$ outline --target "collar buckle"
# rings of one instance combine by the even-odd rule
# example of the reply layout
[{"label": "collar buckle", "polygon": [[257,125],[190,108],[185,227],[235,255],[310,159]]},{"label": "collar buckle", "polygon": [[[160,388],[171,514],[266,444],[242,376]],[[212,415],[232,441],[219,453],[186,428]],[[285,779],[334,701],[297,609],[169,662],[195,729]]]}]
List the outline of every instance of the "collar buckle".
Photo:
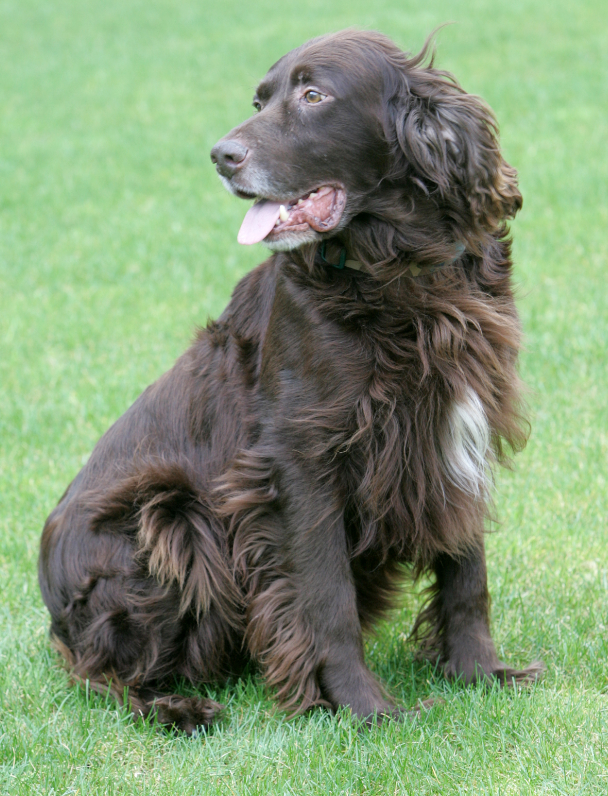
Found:
[{"label": "collar buckle", "polygon": [[346,250],[343,246],[340,250],[339,261],[337,264],[331,262],[326,259],[326,245],[327,241],[325,240],[321,243],[320,252],[320,257],[324,263],[333,267],[341,270],[345,268],[346,256]]}]

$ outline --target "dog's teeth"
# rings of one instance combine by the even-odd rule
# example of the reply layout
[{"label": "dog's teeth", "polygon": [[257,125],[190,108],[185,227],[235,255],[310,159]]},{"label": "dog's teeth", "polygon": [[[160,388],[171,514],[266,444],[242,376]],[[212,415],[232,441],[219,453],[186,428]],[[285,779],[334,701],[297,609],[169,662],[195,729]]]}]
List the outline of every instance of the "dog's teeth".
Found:
[{"label": "dog's teeth", "polygon": [[308,198],[312,199],[316,197],[317,196],[317,192],[311,192]]},{"label": "dog's teeth", "polygon": [[302,198],[298,199],[297,204],[297,205],[301,205],[304,204],[304,201]]},{"label": "dog's teeth", "polygon": [[289,214],[285,206],[284,205],[280,205],[279,216],[280,220],[284,222],[288,220],[289,216]]},{"label": "dog's teeth", "polygon": [[279,218],[277,218],[275,222],[275,226],[277,226],[281,223],[281,219]]}]

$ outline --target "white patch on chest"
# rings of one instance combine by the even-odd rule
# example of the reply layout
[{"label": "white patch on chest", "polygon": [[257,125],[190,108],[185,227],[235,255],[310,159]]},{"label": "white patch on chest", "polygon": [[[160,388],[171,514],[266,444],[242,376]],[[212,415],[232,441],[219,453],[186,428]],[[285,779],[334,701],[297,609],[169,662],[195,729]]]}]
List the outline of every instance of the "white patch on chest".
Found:
[{"label": "white patch on chest", "polygon": [[453,403],[448,413],[440,442],[441,458],[448,477],[459,488],[477,497],[484,497],[490,485],[490,478],[488,460],[490,452],[490,430],[483,406],[476,392],[468,387],[464,398]]}]

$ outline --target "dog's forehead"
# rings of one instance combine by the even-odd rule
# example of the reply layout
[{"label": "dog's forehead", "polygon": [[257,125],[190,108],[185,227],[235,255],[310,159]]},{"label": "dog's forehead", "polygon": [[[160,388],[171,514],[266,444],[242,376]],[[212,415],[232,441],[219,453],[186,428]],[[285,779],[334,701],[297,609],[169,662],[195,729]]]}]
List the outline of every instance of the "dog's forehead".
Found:
[{"label": "dog's forehead", "polygon": [[258,86],[257,94],[261,99],[272,95],[278,88],[319,81],[328,81],[336,87],[344,89],[353,85],[369,85],[380,81],[382,76],[383,53],[378,50],[376,37],[365,33],[353,31],[346,31],[339,34],[332,34],[314,39],[289,52],[272,65]]}]

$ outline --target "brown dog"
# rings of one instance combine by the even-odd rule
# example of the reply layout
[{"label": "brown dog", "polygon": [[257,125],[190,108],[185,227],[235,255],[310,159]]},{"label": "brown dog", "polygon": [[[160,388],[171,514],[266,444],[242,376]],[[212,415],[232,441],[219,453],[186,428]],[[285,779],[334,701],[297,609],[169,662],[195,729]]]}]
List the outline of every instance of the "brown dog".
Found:
[{"label": "brown dog", "polygon": [[238,236],[242,243],[262,241],[277,252],[240,282],[220,321],[210,324],[172,369],[151,386],[105,435],[46,523],[40,559],[40,584],[52,618],[51,632],[77,677],[121,697],[126,685],[133,710],[188,731],[210,723],[220,706],[210,700],[163,695],[176,675],[197,683],[221,680],[254,658],[286,708],[302,711],[314,704],[345,705],[365,719],[398,712],[364,663],[363,634],[390,606],[405,573],[434,575],[432,593],[413,630],[425,653],[441,663],[448,677],[525,681],[538,676],[540,663],[518,672],[498,660],[491,635],[483,537],[492,463],[526,442],[518,407],[517,357],[521,332],[512,296],[510,250],[505,223],[522,206],[515,173],[500,156],[494,117],[480,99],[466,94],[448,74],[424,65],[428,47],[411,59],[380,34],[349,31],[311,41],[278,61],[260,84],[253,103],[259,112],[216,144],[211,155],[226,186],[239,197],[255,199]]}]

